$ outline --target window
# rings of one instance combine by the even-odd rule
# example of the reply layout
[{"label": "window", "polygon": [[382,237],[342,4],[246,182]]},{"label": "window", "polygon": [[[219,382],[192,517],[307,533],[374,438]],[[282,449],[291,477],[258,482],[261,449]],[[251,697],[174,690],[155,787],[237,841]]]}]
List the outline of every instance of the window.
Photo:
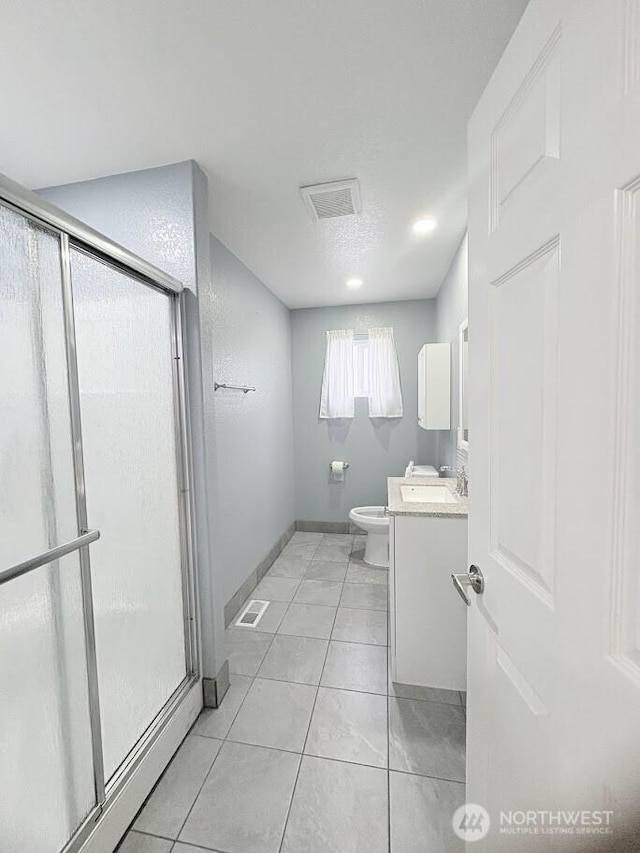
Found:
[{"label": "window", "polygon": [[368,398],[369,418],[393,418],[402,417],[403,407],[397,356],[392,328],[369,329],[366,338],[354,339],[353,330],[335,330],[326,332],[326,350],[319,415],[321,419],[354,418],[354,397]]},{"label": "window", "polygon": [[354,339],[353,344],[354,380],[354,397],[369,397],[369,337],[360,339]]}]

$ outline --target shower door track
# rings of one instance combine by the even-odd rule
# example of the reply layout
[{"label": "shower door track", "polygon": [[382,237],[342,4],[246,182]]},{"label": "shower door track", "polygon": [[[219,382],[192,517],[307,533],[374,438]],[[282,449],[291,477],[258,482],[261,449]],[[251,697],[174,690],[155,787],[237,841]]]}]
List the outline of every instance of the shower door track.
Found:
[{"label": "shower door track", "polygon": [[[178,280],[4,176],[0,173],[0,204],[18,213],[56,235],[60,242],[65,340],[78,533],[78,538],[1,572],[1,585],[75,550],[79,552],[86,663],[96,805],[91,810],[59,853],[77,853],[87,841],[100,822],[101,816],[115,801],[200,680],[199,629],[197,618],[197,587],[195,574],[190,429],[184,352],[183,287]],[[186,675],[109,779],[105,781],[102,742],[89,544],[99,539],[99,532],[88,530],[85,491],[78,371],[75,344],[75,329],[70,260],[72,246],[132,276],[145,285],[164,292],[171,300],[174,421],[176,439],[180,526],[180,540]]]}]

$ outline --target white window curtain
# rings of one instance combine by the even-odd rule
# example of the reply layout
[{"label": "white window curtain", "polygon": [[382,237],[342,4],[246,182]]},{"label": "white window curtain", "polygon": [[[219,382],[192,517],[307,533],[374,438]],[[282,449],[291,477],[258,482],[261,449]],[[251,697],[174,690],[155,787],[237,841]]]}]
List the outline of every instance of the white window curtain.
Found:
[{"label": "white window curtain", "polygon": [[397,356],[392,328],[369,329],[366,341],[354,341],[353,330],[335,330],[326,332],[326,350],[319,417],[323,419],[354,418],[354,396],[368,397],[370,418],[398,418],[403,416],[403,407]]},{"label": "white window curtain", "polygon": [[369,345],[368,363],[369,367],[369,418],[398,418],[403,416],[403,405],[397,356],[392,328],[375,328],[368,331]]},{"label": "white window curtain", "polygon": [[326,332],[326,350],[319,416],[321,419],[342,418],[354,418],[354,361],[353,330],[334,330]]}]

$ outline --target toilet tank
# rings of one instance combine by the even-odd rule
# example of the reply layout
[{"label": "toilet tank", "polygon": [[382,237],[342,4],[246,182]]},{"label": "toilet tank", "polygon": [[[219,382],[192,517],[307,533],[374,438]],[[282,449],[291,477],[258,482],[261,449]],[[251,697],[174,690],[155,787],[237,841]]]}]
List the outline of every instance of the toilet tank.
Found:
[{"label": "toilet tank", "polygon": [[409,478],[412,477],[439,477],[439,472],[434,466],[428,465],[417,465],[412,461],[410,461],[405,471],[405,477]]}]

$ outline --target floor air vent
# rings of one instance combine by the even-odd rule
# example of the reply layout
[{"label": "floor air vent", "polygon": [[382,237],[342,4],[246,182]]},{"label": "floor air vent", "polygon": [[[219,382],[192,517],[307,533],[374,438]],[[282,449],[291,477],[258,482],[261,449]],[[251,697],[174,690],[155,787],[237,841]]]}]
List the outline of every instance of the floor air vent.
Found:
[{"label": "floor air vent", "polygon": [[237,620],[235,624],[239,627],[256,627],[263,615],[269,605],[269,601],[259,600],[251,600],[246,606]]},{"label": "floor air vent", "polygon": [[320,221],[326,219],[359,214],[361,205],[358,181],[354,178],[347,180],[300,187],[300,191],[306,206],[314,221]]}]

